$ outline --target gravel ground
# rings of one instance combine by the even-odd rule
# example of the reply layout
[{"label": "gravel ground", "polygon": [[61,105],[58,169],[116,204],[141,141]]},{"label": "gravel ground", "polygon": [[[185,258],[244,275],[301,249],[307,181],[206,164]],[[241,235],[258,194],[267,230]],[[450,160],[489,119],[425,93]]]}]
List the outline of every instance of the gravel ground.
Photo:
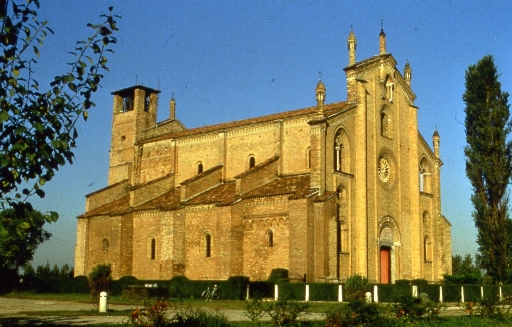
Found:
[{"label": "gravel ground", "polygon": [[[46,311],[86,311],[97,310],[93,304],[63,301],[21,299],[9,298],[0,297],[0,326],[53,326],[57,325],[64,326],[74,326],[96,324],[120,324],[127,321],[129,313],[127,311],[126,315],[118,316],[109,315],[109,312],[97,316],[83,315],[79,315],[67,317],[50,317],[52,316],[39,317],[29,313],[31,312]],[[249,321],[243,310],[230,310],[226,309],[218,312],[224,315],[231,321]],[[109,311],[124,311],[137,309],[136,307],[127,305],[109,305]],[[309,319],[324,319],[324,314],[309,314],[304,318]],[[262,320],[269,319],[264,317]]]},{"label": "gravel ground", "polygon": [[[97,316],[83,315],[76,315],[67,317],[57,316],[53,317],[49,316],[39,317],[30,313],[41,311],[88,311],[97,310],[93,304],[65,301],[22,299],[0,297],[0,326],[75,326],[97,324],[121,324],[127,321],[130,310],[136,309],[136,307],[128,305],[114,305],[110,304],[108,308],[110,312],[115,311],[127,311],[126,315],[118,315],[114,316],[108,312]],[[218,311],[224,315],[231,321],[249,321],[243,310],[229,310],[228,309]],[[459,315],[464,314],[460,308],[453,306],[449,306],[442,311],[441,315]],[[325,319],[324,314],[314,313],[303,317],[308,320]],[[269,320],[265,316],[262,320]]]}]

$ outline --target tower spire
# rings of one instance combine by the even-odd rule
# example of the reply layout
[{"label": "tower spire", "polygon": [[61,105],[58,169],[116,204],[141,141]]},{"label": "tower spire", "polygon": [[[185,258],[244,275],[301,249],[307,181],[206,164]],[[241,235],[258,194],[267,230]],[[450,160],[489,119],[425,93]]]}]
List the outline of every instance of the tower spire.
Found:
[{"label": "tower spire", "polygon": [[348,38],[348,42],[349,58],[349,65],[354,65],[356,62],[356,46],[357,44],[355,35],[353,31],[354,30],[351,30]]},{"label": "tower spire", "polygon": [[381,31],[379,35],[380,47],[380,53],[381,55],[386,53],[386,34],[384,33],[383,26],[383,22],[381,18]]},{"label": "tower spire", "polygon": [[176,103],[174,98],[174,94],[172,94],[172,97],[170,101],[170,118],[175,118]]},{"label": "tower spire", "polygon": [[326,95],[326,89],[321,79],[319,79],[315,92],[317,104],[317,111],[319,116],[323,116],[324,114],[324,103]]},{"label": "tower spire", "polygon": [[409,62],[406,62],[404,70],[404,77],[406,81],[410,88],[411,84],[412,72]]}]

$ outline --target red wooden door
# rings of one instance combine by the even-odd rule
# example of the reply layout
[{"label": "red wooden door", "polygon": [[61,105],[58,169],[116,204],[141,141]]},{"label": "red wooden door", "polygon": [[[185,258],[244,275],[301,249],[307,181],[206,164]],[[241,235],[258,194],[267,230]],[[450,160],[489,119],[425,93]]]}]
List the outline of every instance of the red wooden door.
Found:
[{"label": "red wooden door", "polygon": [[391,265],[390,261],[391,249],[388,247],[381,247],[380,250],[380,282],[384,284],[387,284],[391,282]]}]

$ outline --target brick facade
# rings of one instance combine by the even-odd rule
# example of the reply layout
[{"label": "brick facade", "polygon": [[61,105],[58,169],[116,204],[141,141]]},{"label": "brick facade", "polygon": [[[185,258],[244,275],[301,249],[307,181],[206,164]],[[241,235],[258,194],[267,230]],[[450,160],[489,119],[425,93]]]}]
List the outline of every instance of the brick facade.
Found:
[{"label": "brick facade", "polygon": [[386,52],[385,33],[380,34],[380,54],[359,62],[355,60],[355,36],[352,31],[349,37],[349,65],[345,69],[347,81],[347,102],[324,104],[326,89],[320,80],[315,91],[318,106],[216,125],[187,129],[175,116],[179,111],[173,98],[170,104],[170,119],[156,123],[156,107],[159,91],[139,85],[113,92],[114,99],[109,177],[109,186],[87,196],[86,213],[78,217],[75,269],[76,275],[87,274],[98,264],[112,264],[114,278],[131,275],[141,279],[168,279],[181,274],[193,279],[224,279],[236,275],[245,275],[254,280],[266,280],[273,268],[287,268],[291,279],[313,281],[341,281],[356,273],[376,282],[393,282],[398,279],[423,279],[437,281],[451,271],[451,251],[450,224],[440,211],[440,137],[436,131],[432,137],[433,151],[419,132],[409,63],[402,76],[392,55]]}]

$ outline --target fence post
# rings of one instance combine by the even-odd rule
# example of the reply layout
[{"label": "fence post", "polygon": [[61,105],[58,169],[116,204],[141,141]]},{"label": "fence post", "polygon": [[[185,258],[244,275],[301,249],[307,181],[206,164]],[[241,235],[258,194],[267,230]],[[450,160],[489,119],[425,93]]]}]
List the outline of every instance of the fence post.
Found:
[{"label": "fence post", "polygon": [[378,286],[376,285],[374,285],[374,299],[373,299],[375,303],[378,303],[379,301],[378,290]]},{"label": "fence post", "polygon": [[442,286],[439,286],[439,302],[442,303],[443,303],[443,290]]},{"label": "fence post", "polygon": [[338,302],[343,302],[343,294],[342,287],[341,283],[338,287]]},{"label": "fence post", "polygon": [[502,288],[500,285],[499,290],[499,301],[501,302],[503,300],[502,295]]},{"label": "fence post", "polygon": [[309,285],[306,285],[305,294],[305,302],[308,302],[309,300]]},{"label": "fence post", "polygon": [[485,299],[484,298],[484,289],[482,285],[480,289],[481,293],[481,300]]},{"label": "fence post", "polygon": [[278,285],[276,284],[275,283],[274,290],[274,298],[277,302],[279,296],[278,295],[279,291],[278,289]]},{"label": "fence post", "polygon": [[461,286],[461,302],[464,303],[465,301],[464,292],[464,288],[465,287]]}]

